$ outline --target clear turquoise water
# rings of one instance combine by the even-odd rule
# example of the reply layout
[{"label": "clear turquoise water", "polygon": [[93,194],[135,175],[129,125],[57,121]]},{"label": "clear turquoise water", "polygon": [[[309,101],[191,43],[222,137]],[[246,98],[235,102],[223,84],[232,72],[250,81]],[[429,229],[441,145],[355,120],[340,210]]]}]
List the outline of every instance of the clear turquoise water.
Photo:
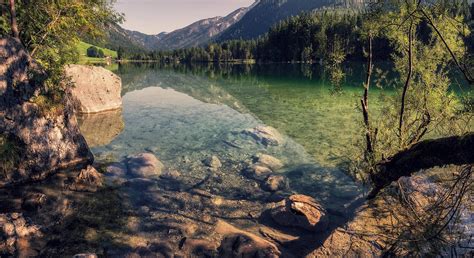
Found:
[{"label": "clear turquoise water", "polygon": [[[123,108],[121,117],[109,120],[117,124],[123,120],[124,128],[118,135],[114,134],[101,145],[95,146],[93,150],[97,160],[120,160],[128,155],[146,152],[154,153],[164,164],[166,168],[180,171],[185,179],[202,179],[212,173],[202,164],[202,160],[212,155],[218,156],[224,164],[219,180],[208,186],[210,192],[229,198],[257,199],[269,194],[248,186],[256,183],[243,177],[241,171],[257,153],[266,153],[281,159],[286,166],[280,172],[290,180],[290,189],[285,193],[298,193],[310,195],[320,200],[330,209],[342,211],[360,201],[367,189],[348,175],[344,168],[347,161],[358,153],[357,142],[362,140],[361,128],[362,118],[358,108],[364,74],[364,64],[353,64],[347,68],[347,76],[341,91],[335,92],[318,66],[296,65],[267,65],[188,66],[180,65],[164,67],[157,65],[120,65],[115,71],[123,80]],[[274,127],[285,137],[285,143],[279,146],[263,146],[241,131],[262,125]],[[378,98],[383,92],[375,88],[371,92],[372,107],[375,111],[380,105]],[[104,126],[97,126],[98,130],[104,131]],[[383,94],[394,92],[388,89]]]}]

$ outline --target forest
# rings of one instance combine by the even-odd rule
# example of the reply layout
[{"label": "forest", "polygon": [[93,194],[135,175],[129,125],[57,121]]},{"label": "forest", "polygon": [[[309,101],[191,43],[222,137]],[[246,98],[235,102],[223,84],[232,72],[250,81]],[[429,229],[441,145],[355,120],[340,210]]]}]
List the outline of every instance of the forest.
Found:
[{"label": "forest", "polygon": [[[364,53],[363,31],[362,24],[364,15],[360,9],[340,9],[331,10],[318,10],[311,12],[306,12],[282,21],[275,25],[264,36],[250,40],[232,40],[211,43],[206,46],[170,51],[160,51],[133,53],[128,53],[119,47],[119,52],[124,59],[139,60],[158,60],[169,63],[174,62],[188,63],[197,62],[242,62],[252,60],[259,62],[302,62],[309,63],[327,61],[336,54],[347,60],[365,60]],[[466,0],[461,1],[446,2],[452,15],[464,17],[466,24],[470,24],[470,30],[474,31],[474,3],[470,7]],[[373,40],[373,55],[378,60],[389,60],[393,52],[389,39],[381,35]],[[474,32],[470,36],[464,40],[471,54],[474,50]],[[430,33],[420,26],[419,33],[423,34]]]}]

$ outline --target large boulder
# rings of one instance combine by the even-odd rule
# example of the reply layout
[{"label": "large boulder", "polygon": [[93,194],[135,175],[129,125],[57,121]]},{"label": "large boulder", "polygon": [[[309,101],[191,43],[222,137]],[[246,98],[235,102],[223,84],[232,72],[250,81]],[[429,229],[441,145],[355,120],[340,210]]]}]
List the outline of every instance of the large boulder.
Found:
[{"label": "large boulder", "polygon": [[48,93],[48,89],[34,80],[25,79],[29,73],[42,74],[35,66],[19,41],[12,38],[0,39],[0,69],[3,73],[0,77],[0,84],[3,88],[0,97],[0,136],[17,149],[16,151],[9,150],[13,157],[8,160],[0,159],[0,167],[14,159],[14,164],[9,164],[11,168],[0,174],[0,187],[10,184],[42,179],[59,169],[77,166],[83,167],[92,163],[93,157],[85,140],[80,133],[70,96],[67,90],[65,96],[53,108],[49,108],[47,101],[37,101],[46,98],[44,94]]},{"label": "large boulder", "polygon": [[120,77],[102,67],[79,65],[70,65],[66,67],[66,75],[71,79],[75,86],[70,90],[75,101],[77,111],[81,113],[95,113],[113,110],[120,109],[122,105],[121,93],[122,85]]}]

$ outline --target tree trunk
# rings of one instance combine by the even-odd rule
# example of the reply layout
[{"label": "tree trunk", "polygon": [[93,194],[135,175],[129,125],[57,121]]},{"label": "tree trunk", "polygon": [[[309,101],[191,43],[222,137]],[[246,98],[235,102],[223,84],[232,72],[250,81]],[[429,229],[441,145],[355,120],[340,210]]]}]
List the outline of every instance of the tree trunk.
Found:
[{"label": "tree trunk", "polygon": [[402,177],[407,176],[411,176],[411,174],[421,170],[431,168],[437,166],[452,165],[474,164],[474,132],[464,136],[456,136],[431,140],[426,140],[418,143],[409,149],[401,152],[386,160],[378,164],[378,173],[371,176],[374,187],[368,198],[370,199],[376,196],[380,190]]},{"label": "tree trunk", "polygon": [[367,74],[366,81],[364,85],[364,94],[361,103],[363,113],[365,128],[366,126],[366,151],[368,155],[372,155],[373,153],[373,148],[371,130],[370,126],[369,113],[368,93],[369,91],[373,67],[372,60],[372,35],[369,35],[369,46]]},{"label": "tree trunk", "polygon": [[15,1],[16,0],[9,0],[10,4],[10,17],[11,29],[12,37],[19,39],[19,33],[18,26],[16,18]]},{"label": "tree trunk", "polygon": [[413,22],[411,22],[408,34],[409,43],[408,50],[408,73],[406,81],[403,90],[401,102],[401,105],[399,121],[399,134],[400,146],[401,148],[406,147],[402,145],[403,141],[403,121],[405,109],[406,96],[408,88],[409,88],[412,76],[413,70],[413,51],[412,47],[413,37]]}]

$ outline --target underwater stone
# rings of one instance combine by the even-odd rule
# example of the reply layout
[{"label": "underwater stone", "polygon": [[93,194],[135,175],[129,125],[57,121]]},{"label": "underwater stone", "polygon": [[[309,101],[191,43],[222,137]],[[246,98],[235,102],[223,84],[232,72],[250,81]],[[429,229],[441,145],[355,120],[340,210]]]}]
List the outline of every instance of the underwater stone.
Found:
[{"label": "underwater stone", "polygon": [[219,257],[240,257],[271,258],[282,257],[282,254],[276,245],[257,235],[239,229],[223,221],[218,221],[216,228],[217,233],[224,235],[224,237],[218,250],[219,252]]},{"label": "underwater stone", "polygon": [[205,165],[211,168],[217,169],[222,167],[222,163],[221,162],[217,156],[211,156],[203,161],[204,165]]},{"label": "underwater stone", "polygon": [[326,210],[314,199],[308,196],[302,195],[293,195],[276,204],[274,208],[270,212],[272,217],[275,222],[282,226],[299,228],[315,232],[323,231],[327,229],[329,222],[326,214]]},{"label": "underwater stone", "polygon": [[120,77],[108,70],[102,67],[81,65],[68,65],[65,71],[67,76],[71,79],[75,86],[71,90],[72,96],[75,102],[77,111],[81,113],[96,113],[100,112],[120,109],[122,105],[121,91],[122,87],[122,83]]},{"label": "underwater stone", "polygon": [[277,146],[283,143],[283,138],[281,134],[274,128],[269,126],[259,126],[251,129],[247,129],[242,132],[244,134],[249,135],[259,142],[266,146],[272,145]]},{"label": "underwater stone", "polygon": [[144,178],[152,176],[159,176],[162,172],[164,166],[156,157],[156,156],[150,153],[144,153],[128,157],[127,162],[128,172],[131,176]]},{"label": "underwater stone", "polygon": [[177,179],[181,176],[181,173],[177,170],[167,170],[165,173],[160,176],[160,178],[172,180],[176,180]]},{"label": "underwater stone", "polygon": [[243,171],[243,172],[246,177],[257,180],[263,180],[273,173],[273,171],[269,168],[264,166],[256,165],[252,165],[248,167]]},{"label": "underwater stone", "polygon": [[284,190],[290,187],[287,179],[283,176],[277,175],[270,175],[265,181],[262,185],[262,189],[266,191],[273,192],[279,191],[280,190]]},{"label": "underwater stone", "polygon": [[258,154],[255,158],[256,160],[256,164],[258,164],[269,168],[274,171],[279,169],[283,167],[283,163],[278,159],[272,156],[265,154]]},{"label": "underwater stone", "polygon": [[125,177],[125,176],[127,172],[127,168],[125,164],[117,162],[118,163],[113,163],[111,164],[106,168],[107,176],[114,176],[121,177]]}]

